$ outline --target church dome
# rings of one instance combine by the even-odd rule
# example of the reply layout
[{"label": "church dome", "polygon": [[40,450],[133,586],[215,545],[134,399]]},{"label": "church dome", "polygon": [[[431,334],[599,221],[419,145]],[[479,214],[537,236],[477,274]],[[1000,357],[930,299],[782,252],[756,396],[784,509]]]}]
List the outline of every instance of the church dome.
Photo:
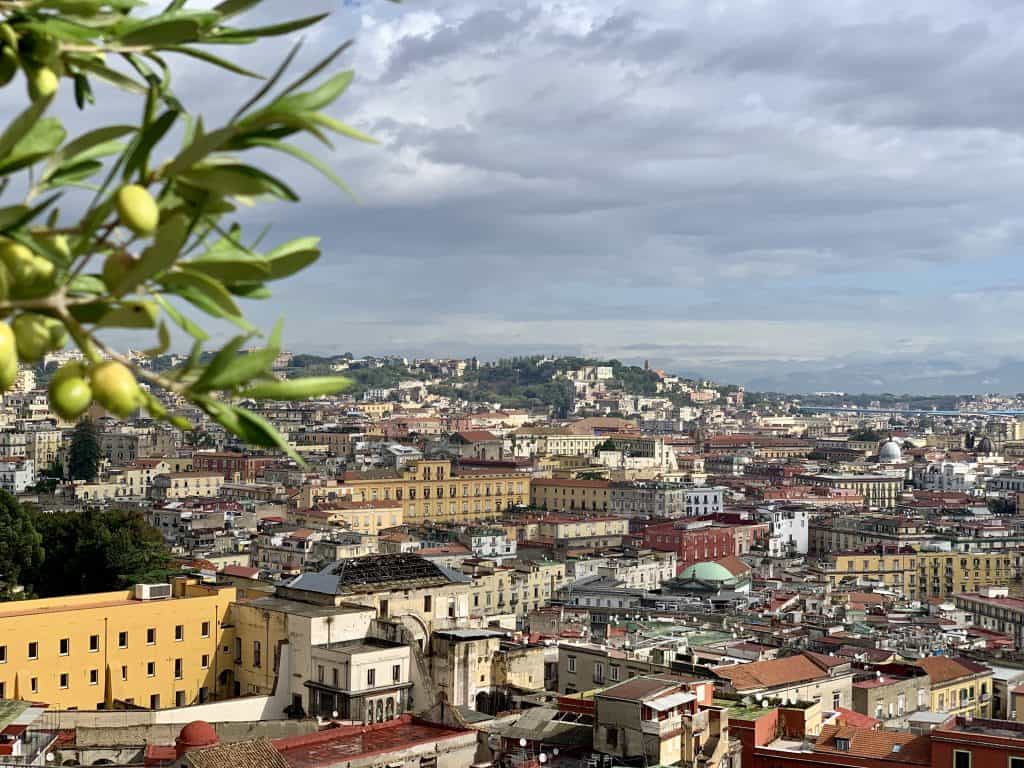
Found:
[{"label": "church dome", "polygon": [[176,754],[179,758],[185,753],[193,749],[215,745],[219,743],[219,738],[213,726],[204,721],[198,720],[189,723],[184,726],[175,741],[175,748]]},{"label": "church dome", "polygon": [[895,463],[902,461],[902,452],[899,444],[891,438],[881,445],[878,456],[879,462],[888,463]]},{"label": "church dome", "polygon": [[683,581],[692,580],[696,580],[708,582],[726,582],[736,578],[725,566],[715,562],[709,561],[694,564],[688,567],[681,573],[679,578]]}]

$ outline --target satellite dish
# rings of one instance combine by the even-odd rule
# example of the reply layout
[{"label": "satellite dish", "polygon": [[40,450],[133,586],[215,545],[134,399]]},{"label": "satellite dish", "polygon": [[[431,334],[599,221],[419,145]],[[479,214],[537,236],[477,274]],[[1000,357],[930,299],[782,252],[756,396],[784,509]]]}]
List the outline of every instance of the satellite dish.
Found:
[{"label": "satellite dish", "polygon": [[527,741],[525,737],[521,737],[519,740],[519,746],[525,748],[527,744]]}]

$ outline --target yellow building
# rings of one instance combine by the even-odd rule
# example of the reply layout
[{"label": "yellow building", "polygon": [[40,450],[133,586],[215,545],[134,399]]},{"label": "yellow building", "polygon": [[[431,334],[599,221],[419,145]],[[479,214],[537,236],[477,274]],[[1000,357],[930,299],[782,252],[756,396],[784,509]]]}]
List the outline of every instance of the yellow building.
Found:
[{"label": "yellow building", "polygon": [[553,515],[539,520],[538,533],[540,537],[559,541],[570,539],[626,536],[629,532],[629,518],[615,516],[575,517],[562,517]]},{"label": "yellow building", "polygon": [[356,409],[371,419],[379,419],[392,413],[395,408],[395,404],[391,402],[363,402],[356,405]]},{"label": "yellow building", "polygon": [[990,717],[992,710],[991,698],[992,690],[992,670],[982,664],[963,658],[954,658],[943,656],[930,656],[912,663],[925,670],[931,679],[931,696],[930,709],[934,712],[945,712],[957,716],[970,715],[980,717]]},{"label": "yellow building", "polygon": [[606,480],[596,480],[561,478],[533,479],[530,487],[531,505],[542,510],[561,511],[581,510],[608,511],[610,502],[610,482]]},{"label": "yellow building", "polygon": [[923,551],[904,547],[897,551],[882,552],[878,549],[860,551],[831,553],[816,566],[817,573],[835,589],[845,583],[864,581],[884,582],[886,586],[899,591],[909,599],[923,600],[932,597],[944,597],[965,592],[975,592],[987,586],[1008,586],[1021,571],[1021,558],[1017,553],[999,552],[963,552]]},{"label": "yellow building", "polygon": [[425,521],[462,522],[491,518],[512,507],[530,503],[530,479],[528,475],[505,469],[454,469],[448,460],[421,460],[400,471],[387,470],[360,472],[346,472],[342,484],[328,482],[304,485],[300,492],[299,508],[308,508],[325,499],[349,498],[353,501],[393,501],[402,505],[405,524],[417,524]]},{"label": "yellow building", "polygon": [[174,472],[157,475],[152,479],[151,494],[153,498],[162,500],[167,499],[178,499],[194,497],[212,497],[218,495],[221,487],[225,482],[223,473],[215,472],[192,472]]},{"label": "yellow building", "polygon": [[565,583],[565,564],[559,561],[519,563],[514,567],[464,566],[463,571],[474,578],[470,601],[470,613],[473,617],[515,613],[524,616],[530,612],[548,605],[555,596],[556,591]]},{"label": "yellow building", "polygon": [[394,501],[379,501],[349,501],[329,502],[313,508],[293,511],[290,516],[296,525],[312,528],[322,528],[332,526],[340,526],[365,535],[376,536],[380,531],[403,524],[404,516],[402,505]]},{"label": "yellow building", "polygon": [[902,477],[878,474],[822,474],[802,476],[801,481],[813,486],[852,491],[863,496],[865,507],[891,508],[896,506],[896,502],[904,488],[904,481]]},{"label": "yellow building", "polygon": [[861,581],[883,582],[887,587],[900,591],[907,597],[913,599],[917,599],[917,553],[909,549],[905,548],[895,552],[883,552],[879,549],[872,550],[831,553],[813,568],[833,589],[845,584],[854,584]]},{"label": "yellow building", "polygon": [[115,700],[153,709],[189,705],[232,692],[217,689],[218,672],[231,667],[231,657],[221,650],[233,646],[233,631],[223,622],[236,593],[234,588],[199,585],[195,580],[179,578],[171,585],[160,585],[171,597],[139,600],[143,589],[12,602],[0,604],[0,698],[19,698],[42,702],[56,708],[93,710]]}]

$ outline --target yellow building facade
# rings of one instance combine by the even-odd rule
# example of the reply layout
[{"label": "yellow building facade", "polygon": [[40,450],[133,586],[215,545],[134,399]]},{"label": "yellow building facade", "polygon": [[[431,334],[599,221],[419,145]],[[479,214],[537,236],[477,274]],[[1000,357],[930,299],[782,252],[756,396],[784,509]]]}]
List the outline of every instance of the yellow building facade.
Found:
[{"label": "yellow building facade", "polygon": [[608,511],[610,504],[610,482],[606,480],[597,480],[562,478],[544,478],[531,481],[531,504],[538,509],[556,511],[572,511],[577,510]]},{"label": "yellow building facade", "polygon": [[223,624],[236,593],[234,588],[202,586],[193,580],[177,579],[172,586],[172,598],[137,600],[132,590],[13,602],[0,604],[0,698],[18,698],[43,702],[54,708],[93,710],[117,700],[152,710],[193,704],[230,693],[217,690],[218,672],[231,666],[231,657],[221,649],[233,646],[233,631]]},{"label": "yellow building facade", "polygon": [[835,589],[844,583],[858,580],[884,582],[889,587],[899,591],[907,598],[921,600],[934,597],[945,597],[960,593],[978,591],[986,586],[1009,586],[1021,571],[1022,558],[1016,553],[1002,552],[970,552],[926,551],[902,549],[898,552],[881,553],[874,551],[833,553],[818,565],[819,574]]},{"label": "yellow building facade", "polygon": [[401,505],[405,524],[418,524],[426,521],[465,522],[492,518],[517,505],[527,505],[530,500],[530,476],[521,473],[499,469],[454,470],[450,461],[424,461],[407,466],[402,472],[388,471],[350,472],[345,474],[343,482],[304,486],[300,494],[300,507],[308,507],[330,498],[347,498],[355,502],[378,501],[393,501]]},{"label": "yellow building facade", "polygon": [[340,526],[365,535],[374,536],[386,529],[402,525],[404,521],[404,512],[399,502],[371,501],[369,502],[338,502],[328,503],[320,507],[293,511],[290,518],[298,525],[313,528],[321,528],[327,526]]}]

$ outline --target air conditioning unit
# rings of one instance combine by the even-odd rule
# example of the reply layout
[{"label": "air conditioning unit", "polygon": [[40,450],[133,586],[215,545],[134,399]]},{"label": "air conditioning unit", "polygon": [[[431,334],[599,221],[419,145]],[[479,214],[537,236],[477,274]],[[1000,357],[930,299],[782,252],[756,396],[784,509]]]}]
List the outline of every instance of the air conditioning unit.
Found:
[{"label": "air conditioning unit", "polygon": [[137,584],[135,587],[135,599],[140,600],[148,600],[169,599],[171,596],[171,584]]}]

